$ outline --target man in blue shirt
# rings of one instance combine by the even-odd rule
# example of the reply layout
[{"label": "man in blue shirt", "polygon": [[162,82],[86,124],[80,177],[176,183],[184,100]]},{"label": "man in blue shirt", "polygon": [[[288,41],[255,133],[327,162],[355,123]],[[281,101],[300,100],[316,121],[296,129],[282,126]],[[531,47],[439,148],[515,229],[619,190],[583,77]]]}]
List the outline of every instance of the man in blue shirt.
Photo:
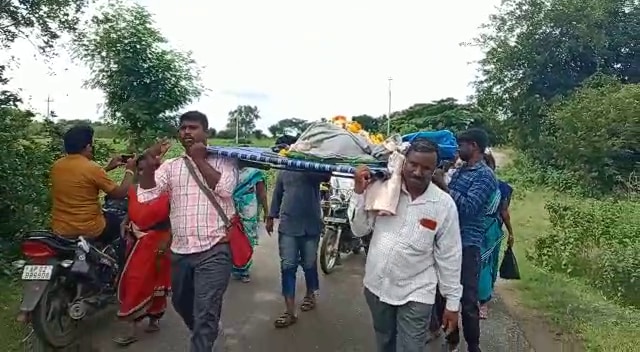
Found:
[{"label": "man in blue shirt", "polygon": [[[485,232],[483,219],[490,201],[498,187],[498,181],[492,170],[484,161],[484,154],[489,142],[488,134],[483,129],[473,128],[458,134],[457,139],[459,146],[459,157],[465,164],[452,175],[448,186],[444,180],[444,172],[437,172],[432,181],[450,194],[454,200],[458,209],[461,236],[463,245],[461,281],[463,285],[463,292],[461,302],[463,331],[469,352],[480,352],[479,341],[480,331],[479,322],[478,289],[479,275],[481,267],[481,246],[484,240]],[[457,330],[447,336],[451,351],[455,351],[460,340]],[[436,305],[436,320],[443,308],[437,300]],[[432,321],[432,332],[434,326]]]},{"label": "man in blue shirt", "polygon": [[286,311],[274,323],[277,328],[283,328],[294,324],[297,320],[295,301],[296,273],[299,265],[303,267],[307,290],[300,309],[305,312],[315,308],[315,294],[319,287],[319,282],[317,266],[317,255],[318,245],[323,226],[320,195],[320,183],[329,181],[331,174],[320,174],[290,171],[280,171],[277,176],[272,198],[270,213],[266,223],[267,231],[271,232],[273,228],[273,218],[279,218],[278,235],[279,250],[281,262],[281,273],[282,293],[285,299]]}]

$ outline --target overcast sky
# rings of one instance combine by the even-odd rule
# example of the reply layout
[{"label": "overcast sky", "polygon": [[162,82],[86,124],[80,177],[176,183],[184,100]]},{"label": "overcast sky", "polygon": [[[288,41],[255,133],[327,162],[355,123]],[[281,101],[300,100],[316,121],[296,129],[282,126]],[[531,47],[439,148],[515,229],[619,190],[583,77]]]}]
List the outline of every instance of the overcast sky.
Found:
[{"label": "overcast sky", "polygon": [[[263,129],[283,118],[295,117],[311,120],[338,115],[370,114],[375,116],[386,114],[388,101],[388,77],[392,77],[392,109],[399,110],[414,104],[449,97],[463,100],[473,92],[469,84],[476,75],[475,65],[470,63],[482,56],[477,48],[460,47],[460,43],[469,40],[478,34],[478,28],[494,10],[500,0],[443,0],[439,1],[409,0],[380,1],[372,0],[332,0],[316,1],[282,0],[209,1],[203,0],[138,0],[152,12],[161,31],[177,49],[192,51],[198,64],[203,67],[203,82],[208,91],[197,101],[184,109],[199,109],[207,114],[213,127],[220,128],[225,125],[228,112],[240,104],[258,105],[262,117],[257,126]],[[48,94],[53,99],[51,107],[62,119],[80,118],[99,119],[97,107],[103,101],[101,92],[82,89],[82,83],[88,76],[87,69],[73,63],[63,51],[57,59],[47,62],[37,58],[31,44],[21,41],[13,47],[12,54],[20,58],[20,65],[12,71],[12,87],[22,89],[22,94],[33,109],[44,114]]]}]

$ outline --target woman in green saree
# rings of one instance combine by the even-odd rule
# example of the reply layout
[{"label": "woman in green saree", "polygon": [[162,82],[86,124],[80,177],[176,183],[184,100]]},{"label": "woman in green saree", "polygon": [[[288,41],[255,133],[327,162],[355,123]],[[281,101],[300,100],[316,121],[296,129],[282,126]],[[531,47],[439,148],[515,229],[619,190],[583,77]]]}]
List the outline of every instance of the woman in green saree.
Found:
[{"label": "woman in green saree", "polygon": [[[500,260],[501,245],[505,235],[502,228],[504,223],[508,232],[508,246],[513,246],[513,232],[510,220],[509,209],[513,188],[507,183],[498,179],[499,185],[498,190],[496,191],[486,209],[485,222],[485,237],[482,248],[481,265],[481,269],[479,281],[479,299],[480,307],[479,314],[481,319],[488,319],[488,304],[492,297],[495,283],[498,276]],[[485,162],[495,171],[496,167],[495,160],[491,154],[485,154]]]},{"label": "woman in green saree", "polygon": [[[264,213],[262,219],[264,219],[268,213],[267,196],[265,181],[265,175],[263,171],[254,168],[241,166],[238,178],[238,183],[233,193],[233,197],[237,212],[241,219],[246,233],[251,243],[254,248],[258,243],[258,225],[260,221],[259,211],[261,207]],[[252,260],[248,264],[243,267],[233,267],[232,274],[234,278],[246,283],[250,282],[250,277],[249,270],[252,264]]]}]

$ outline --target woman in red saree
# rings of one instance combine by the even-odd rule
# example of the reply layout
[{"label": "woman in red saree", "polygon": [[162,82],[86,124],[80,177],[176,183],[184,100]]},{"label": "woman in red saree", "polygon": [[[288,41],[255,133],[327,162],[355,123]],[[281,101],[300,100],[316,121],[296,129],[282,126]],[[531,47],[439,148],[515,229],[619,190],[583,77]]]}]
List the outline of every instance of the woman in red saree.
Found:
[{"label": "woman in red saree", "polygon": [[127,332],[113,339],[118,344],[124,346],[131,344],[137,341],[135,330],[137,323],[148,317],[148,325],[145,329],[146,333],[159,331],[159,321],[163,315],[167,306],[167,299],[170,292],[171,278],[170,266],[171,266],[169,250],[171,238],[169,216],[169,199],[167,194],[150,202],[138,203],[136,192],[137,186],[132,186],[128,195],[128,209],[129,225],[126,231],[128,244],[127,259],[122,271],[118,287],[118,298],[119,304],[118,317],[127,323]]}]

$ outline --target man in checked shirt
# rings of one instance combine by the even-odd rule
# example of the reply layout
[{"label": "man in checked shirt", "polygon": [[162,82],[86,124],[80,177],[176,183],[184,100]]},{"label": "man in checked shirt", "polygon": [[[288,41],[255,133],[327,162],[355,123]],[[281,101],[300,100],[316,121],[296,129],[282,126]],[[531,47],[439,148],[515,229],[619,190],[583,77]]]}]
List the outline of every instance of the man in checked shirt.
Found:
[{"label": "man in checked shirt", "polygon": [[[170,198],[170,218],[172,230],[172,301],[175,308],[191,332],[190,352],[210,352],[217,338],[223,297],[229,282],[232,266],[229,247],[226,237],[226,227],[214,207],[189,173],[183,157],[167,160],[154,170],[158,163],[159,148],[151,148],[143,156],[150,167],[143,169],[137,194],[139,202],[151,201],[163,193],[168,193]],[[206,149],[208,122],[206,115],[196,111],[190,111],[180,116],[179,139],[185,149],[187,157],[192,161],[207,187],[213,191],[214,196],[229,218],[235,212],[232,195],[237,179],[237,168],[231,159],[218,158],[208,154]]]},{"label": "man in checked shirt", "polygon": [[462,250],[456,205],[450,196],[431,182],[431,178],[437,166],[437,146],[426,140],[413,141],[408,149],[402,172],[402,190],[394,216],[378,216],[373,212],[364,210],[366,189],[371,181],[371,175],[368,167],[358,167],[355,176],[355,185],[350,207],[352,231],[356,236],[365,236],[373,232],[366,263],[364,282],[364,294],[372,316],[378,352],[423,352],[427,341],[427,331],[438,285],[447,300],[443,318],[443,325],[446,331],[451,332],[457,327],[458,313],[462,291],[460,280]]},{"label": "man in checked shirt", "polygon": [[[498,189],[498,181],[492,170],[484,161],[484,154],[489,142],[488,134],[483,129],[473,128],[458,134],[457,139],[459,146],[459,157],[464,163],[452,176],[448,186],[444,179],[444,173],[440,170],[434,175],[433,182],[445,191],[449,193],[455,202],[458,210],[462,243],[462,267],[461,280],[464,287],[461,300],[463,333],[468,347],[468,352],[480,352],[480,336],[478,294],[479,277],[481,266],[481,248],[485,235],[485,227],[483,219],[486,213],[491,198]],[[437,334],[439,330],[439,318],[445,308],[439,296],[436,301],[434,318],[430,329],[432,334]],[[458,328],[446,337],[449,345],[449,351],[456,351],[460,340]]]}]

